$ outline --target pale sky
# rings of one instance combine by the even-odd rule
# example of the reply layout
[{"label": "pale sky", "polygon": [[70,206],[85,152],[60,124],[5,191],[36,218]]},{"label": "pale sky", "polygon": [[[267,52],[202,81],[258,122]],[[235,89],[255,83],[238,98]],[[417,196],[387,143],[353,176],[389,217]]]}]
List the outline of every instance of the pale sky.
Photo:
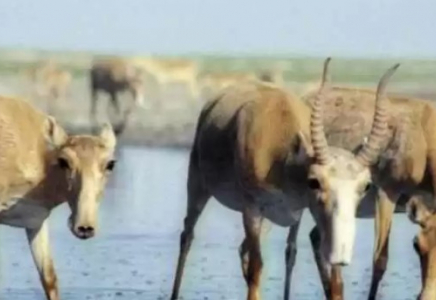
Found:
[{"label": "pale sky", "polygon": [[117,0],[0,0],[0,46],[50,49],[57,50],[84,50],[126,53],[188,54],[192,53],[215,54],[292,55],[327,56],[364,56],[436,57],[436,0],[264,0]]}]

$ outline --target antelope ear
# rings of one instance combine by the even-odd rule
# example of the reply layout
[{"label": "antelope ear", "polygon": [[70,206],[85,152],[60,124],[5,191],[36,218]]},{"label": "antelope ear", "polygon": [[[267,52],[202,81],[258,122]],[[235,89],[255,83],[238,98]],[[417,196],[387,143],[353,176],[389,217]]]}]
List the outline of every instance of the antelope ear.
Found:
[{"label": "antelope ear", "polygon": [[104,123],[102,127],[99,134],[100,139],[102,140],[104,144],[107,148],[111,149],[115,148],[116,144],[116,139],[115,134],[111,125],[109,124],[111,123]]},{"label": "antelope ear", "polygon": [[426,221],[431,214],[430,212],[423,202],[421,197],[419,197],[415,196],[410,199],[406,206],[407,213],[409,218],[412,222],[421,226],[422,227],[424,226]]},{"label": "antelope ear", "polygon": [[64,144],[67,140],[68,136],[64,130],[57,122],[54,117],[50,116],[48,116],[45,122],[44,127],[44,131],[45,139],[50,146],[57,148]]},{"label": "antelope ear", "polygon": [[305,134],[301,131],[299,131],[297,135],[297,145],[296,143],[297,149],[295,154],[296,156],[296,160],[301,163],[305,162],[308,158],[309,159],[314,157],[314,151],[312,146]]}]

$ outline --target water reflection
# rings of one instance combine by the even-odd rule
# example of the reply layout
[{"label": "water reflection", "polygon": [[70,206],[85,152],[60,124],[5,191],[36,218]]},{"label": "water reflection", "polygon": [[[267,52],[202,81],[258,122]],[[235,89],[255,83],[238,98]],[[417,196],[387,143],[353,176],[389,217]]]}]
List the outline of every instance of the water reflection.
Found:
[{"label": "water reflection", "polygon": [[[186,183],[188,151],[122,147],[117,154],[118,163],[108,185],[100,211],[100,229],[97,237],[88,241],[81,241],[72,236],[66,225],[66,219],[69,213],[66,205],[56,209],[50,219],[52,247],[63,300],[103,299],[144,300],[168,299],[170,293],[179,244],[179,236],[186,208]],[[240,269],[237,249],[243,237],[240,215],[225,208],[215,201],[210,201],[198,223],[196,235],[188,261],[181,293],[184,299],[244,299],[246,290]],[[0,259],[0,298],[19,300],[44,299],[37,273],[32,261],[23,230],[2,226],[0,230],[1,255]],[[418,260],[413,251],[411,241],[416,230],[404,215],[395,216],[391,241],[390,262],[381,291],[382,299],[413,299],[420,286]],[[371,272],[371,256],[373,244],[373,220],[360,220],[358,226],[353,265],[344,269],[346,299],[366,299]],[[293,294],[296,299],[322,299],[322,290],[313,259],[308,234],[313,225],[311,218],[305,214],[299,235],[297,261],[293,278]],[[265,269],[263,279],[263,295],[265,299],[282,299],[286,229],[274,225],[264,243]]]}]

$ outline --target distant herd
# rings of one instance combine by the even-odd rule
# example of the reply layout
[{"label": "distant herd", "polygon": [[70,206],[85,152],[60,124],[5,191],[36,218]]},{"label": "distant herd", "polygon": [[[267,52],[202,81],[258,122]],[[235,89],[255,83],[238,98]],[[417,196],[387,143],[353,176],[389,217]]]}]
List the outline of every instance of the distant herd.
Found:
[{"label": "distant herd", "polygon": [[[388,95],[386,91],[390,80],[400,66],[396,64],[387,69],[374,89],[333,85],[329,77],[331,58],[326,58],[319,86],[299,95],[284,87],[281,73],[214,75],[204,76],[201,81],[205,85],[214,85],[219,89],[207,99],[200,113],[190,154],[187,187],[187,209],[180,240],[180,249],[170,300],[179,299],[184,268],[194,237],[195,226],[209,199],[213,197],[226,207],[241,213],[245,236],[239,247],[242,274],[248,287],[247,300],[259,300],[263,262],[261,250],[261,230],[264,218],[289,230],[285,255],[285,279],[283,299],[291,300],[291,279],[297,252],[296,240],[303,211],[307,208],[315,221],[309,237],[326,300],[344,300],[341,267],[352,263],[357,218],[375,218],[375,232],[372,277],[368,299],[376,299],[378,287],[387,267],[390,235],[393,214],[407,212],[410,220],[421,227],[411,244],[420,259],[422,285],[418,300],[436,299],[436,213],[434,209],[436,181],[436,108],[431,101],[403,96]],[[47,299],[60,300],[59,290],[49,245],[48,220],[51,210],[66,201],[71,211],[68,223],[72,234],[80,239],[89,239],[98,233],[98,207],[108,177],[116,165],[115,155],[117,130],[106,122],[95,135],[69,135],[52,115],[54,100],[65,96],[73,76],[52,62],[30,69],[29,74],[40,96],[49,100],[46,114],[22,99],[0,95],[0,223],[25,229],[31,250]],[[130,62],[119,59],[95,60],[89,70],[91,98],[90,120],[96,124],[98,94],[103,91],[109,95],[110,103],[117,114],[123,115],[118,98],[118,92],[127,91],[133,96],[133,105],[123,114],[130,114],[135,107],[144,105],[146,99],[142,69],[151,70],[160,84],[184,79],[193,97],[200,96],[195,65],[179,62],[167,63],[157,60],[139,58]]]}]

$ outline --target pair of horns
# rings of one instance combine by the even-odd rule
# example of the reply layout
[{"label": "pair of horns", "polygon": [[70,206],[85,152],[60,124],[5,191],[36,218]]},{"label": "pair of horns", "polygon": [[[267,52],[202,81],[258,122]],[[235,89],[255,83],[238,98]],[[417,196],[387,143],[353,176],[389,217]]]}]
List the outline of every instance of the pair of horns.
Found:
[{"label": "pair of horns", "polygon": [[[356,155],[356,159],[364,166],[368,166],[373,163],[380,151],[383,138],[387,129],[388,113],[388,109],[386,106],[386,101],[383,101],[385,89],[389,80],[400,65],[399,62],[386,71],[379,81],[376,94],[376,107],[373,122],[368,141]],[[331,158],[329,152],[328,145],[324,130],[323,121],[323,93],[325,89],[328,75],[328,70],[331,57],[328,57],[325,61],[323,71],[321,86],[313,102],[310,125],[312,143],[314,151],[315,157],[320,164],[328,164]]]}]

